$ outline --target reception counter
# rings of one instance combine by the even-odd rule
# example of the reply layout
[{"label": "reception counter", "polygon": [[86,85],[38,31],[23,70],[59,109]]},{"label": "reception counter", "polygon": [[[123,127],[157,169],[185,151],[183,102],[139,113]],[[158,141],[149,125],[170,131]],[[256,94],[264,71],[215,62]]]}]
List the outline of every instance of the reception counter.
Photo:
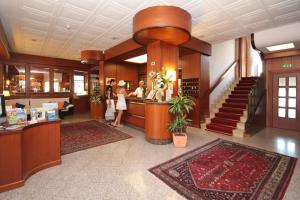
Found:
[{"label": "reception counter", "polygon": [[171,119],[171,117],[168,111],[169,107],[168,103],[158,103],[156,102],[133,98],[126,98],[127,105],[127,109],[124,113],[123,118],[122,116],[122,121],[128,124],[136,126],[145,129],[145,136],[147,141],[154,144],[167,144],[172,142],[172,136],[167,129],[167,125]]},{"label": "reception counter", "polygon": [[60,120],[52,121],[41,122],[13,130],[8,130],[0,131],[0,192],[19,187],[24,185],[26,179],[35,173],[43,169],[56,165],[61,164],[60,145]]},{"label": "reception counter", "polygon": [[122,119],[125,123],[133,125],[141,128],[145,128],[145,101],[142,99],[131,98],[127,98],[126,100],[127,104],[127,110],[125,111],[123,116]]}]

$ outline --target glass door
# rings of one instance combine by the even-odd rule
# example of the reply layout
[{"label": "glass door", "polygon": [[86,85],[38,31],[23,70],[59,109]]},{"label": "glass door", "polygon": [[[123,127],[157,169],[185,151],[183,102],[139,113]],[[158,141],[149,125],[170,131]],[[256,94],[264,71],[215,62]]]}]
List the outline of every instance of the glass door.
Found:
[{"label": "glass door", "polygon": [[300,79],[300,73],[288,73],[283,74],[275,74],[273,77],[273,127],[280,128],[296,130],[300,130],[300,124],[299,126],[300,118]]}]

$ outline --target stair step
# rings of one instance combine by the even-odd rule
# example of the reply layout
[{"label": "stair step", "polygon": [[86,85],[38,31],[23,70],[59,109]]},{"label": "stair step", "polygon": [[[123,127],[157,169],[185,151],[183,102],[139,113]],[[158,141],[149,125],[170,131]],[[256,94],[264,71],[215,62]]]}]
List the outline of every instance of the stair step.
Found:
[{"label": "stair step", "polygon": [[242,103],[223,103],[222,106],[225,107],[237,108],[246,109],[246,105],[248,104]]},{"label": "stair step", "polygon": [[229,98],[225,100],[227,103],[248,103],[248,99],[244,98],[245,99],[233,98]]},{"label": "stair step", "polygon": [[242,77],[241,80],[256,80],[260,77]]},{"label": "stair step", "polygon": [[248,94],[231,94],[230,93],[229,98],[235,99],[233,98],[242,99],[247,99],[248,101]]},{"label": "stair step", "polygon": [[249,84],[253,84],[251,85],[255,84],[256,80],[241,80],[240,79],[239,84],[241,83],[242,84],[247,84],[245,83]]},{"label": "stair step", "polygon": [[251,90],[252,88],[252,86],[237,86],[233,89],[236,90]]},{"label": "stair step", "polygon": [[235,120],[239,121],[241,116],[242,115],[231,113],[219,112],[215,114],[215,117],[229,119]]},{"label": "stair step", "polygon": [[240,82],[235,86],[251,86],[249,87],[253,86],[253,83],[245,82]]},{"label": "stair step", "polygon": [[247,94],[251,91],[245,90],[235,90],[230,93],[232,94]]},{"label": "stair step", "polygon": [[212,121],[210,122],[215,123],[222,124],[233,127],[236,127],[238,122],[237,120],[231,120],[223,118],[216,117],[210,120]]},{"label": "stair step", "polygon": [[231,108],[227,107],[223,107],[218,110],[221,112],[230,113],[243,115],[244,110],[239,108]]},{"label": "stair step", "polygon": [[212,123],[210,124],[209,124],[206,126],[208,130],[219,132],[224,133],[230,135],[232,135],[233,131],[234,128],[228,127],[229,126],[224,126],[217,124]]}]

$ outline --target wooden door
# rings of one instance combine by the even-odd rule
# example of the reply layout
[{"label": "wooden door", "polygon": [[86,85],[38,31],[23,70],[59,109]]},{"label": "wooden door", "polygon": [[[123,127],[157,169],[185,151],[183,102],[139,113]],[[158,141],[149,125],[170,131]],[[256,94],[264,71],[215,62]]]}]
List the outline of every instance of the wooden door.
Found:
[{"label": "wooden door", "polygon": [[300,130],[300,73],[284,73],[280,74],[274,74],[273,77],[273,127],[287,129],[296,130]]}]

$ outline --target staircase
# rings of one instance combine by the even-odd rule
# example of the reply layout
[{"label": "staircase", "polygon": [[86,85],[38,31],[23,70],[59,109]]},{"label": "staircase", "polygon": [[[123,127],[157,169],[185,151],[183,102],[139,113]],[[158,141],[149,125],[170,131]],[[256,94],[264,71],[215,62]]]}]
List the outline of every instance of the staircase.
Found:
[{"label": "staircase", "polygon": [[243,137],[245,130],[245,123],[247,120],[248,110],[247,112],[248,104],[248,96],[252,88],[255,84],[258,78],[259,77],[242,77],[237,84],[235,82],[229,91],[225,92],[223,97],[218,104],[215,105],[210,114],[210,117],[205,120],[205,124],[202,124],[201,128],[202,126],[206,130],[210,131],[238,137]]}]

